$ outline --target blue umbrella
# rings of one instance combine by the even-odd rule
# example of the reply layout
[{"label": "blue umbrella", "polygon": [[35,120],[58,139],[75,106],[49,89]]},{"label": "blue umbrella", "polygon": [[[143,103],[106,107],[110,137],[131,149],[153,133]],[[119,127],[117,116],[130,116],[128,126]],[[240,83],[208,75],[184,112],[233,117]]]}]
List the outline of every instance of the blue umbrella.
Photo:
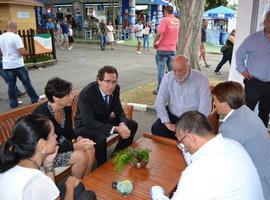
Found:
[{"label": "blue umbrella", "polygon": [[207,18],[214,19],[226,19],[236,17],[237,13],[236,11],[229,8],[223,6],[219,6],[219,7],[212,9],[209,10],[203,13],[205,14],[203,16]]}]

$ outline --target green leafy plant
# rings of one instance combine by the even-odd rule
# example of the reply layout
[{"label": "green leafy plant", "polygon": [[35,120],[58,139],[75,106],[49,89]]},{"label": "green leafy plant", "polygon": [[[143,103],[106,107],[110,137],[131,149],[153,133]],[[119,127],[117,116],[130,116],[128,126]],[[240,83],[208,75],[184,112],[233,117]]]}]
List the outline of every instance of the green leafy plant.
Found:
[{"label": "green leafy plant", "polygon": [[139,148],[135,149],[127,148],[128,149],[124,149],[117,152],[113,159],[113,163],[115,167],[116,171],[121,172],[126,166],[130,164],[134,164],[142,162],[146,162],[149,161],[150,157],[150,154],[151,150],[146,148]]}]

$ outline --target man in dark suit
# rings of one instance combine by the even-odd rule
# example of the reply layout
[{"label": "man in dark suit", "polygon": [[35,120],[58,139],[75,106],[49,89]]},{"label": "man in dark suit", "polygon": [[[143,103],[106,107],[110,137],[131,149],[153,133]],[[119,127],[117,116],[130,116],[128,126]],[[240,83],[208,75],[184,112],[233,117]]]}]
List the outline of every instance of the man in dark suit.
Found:
[{"label": "man in dark suit", "polygon": [[114,150],[114,152],[127,147],[131,145],[138,126],[134,120],[130,120],[126,118],[119,97],[120,91],[120,87],[117,83],[118,75],[116,68],[109,66],[105,66],[98,71],[97,81],[91,83],[84,88],[80,93],[78,104],[78,109],[75,120],[75,130],[80,136],[87,137],[96,142],[95,146],[97,165],[99,166],[106,162],[106,138],[112,134],[117,132],[120,136],[120,139]]}]

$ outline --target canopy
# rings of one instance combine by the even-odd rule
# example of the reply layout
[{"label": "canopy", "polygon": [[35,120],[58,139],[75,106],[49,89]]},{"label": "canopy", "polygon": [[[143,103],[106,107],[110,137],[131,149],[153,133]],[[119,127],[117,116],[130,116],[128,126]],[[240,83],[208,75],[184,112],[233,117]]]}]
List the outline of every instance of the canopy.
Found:
[{"label": "canopy", "polygon": [[219,6],[219,7],[212,9],[209,10],[203,13],[205,14],[203,15],[205,18],[216,19],[224,19],[233,18],[237,16],[237,12],[236,11],[229,8],[223,6]]},{"label": "canopy", "polygon": [[170,0],[155,0],[154,2],[156,3],[154,4],[167,5],[172,1]]}]

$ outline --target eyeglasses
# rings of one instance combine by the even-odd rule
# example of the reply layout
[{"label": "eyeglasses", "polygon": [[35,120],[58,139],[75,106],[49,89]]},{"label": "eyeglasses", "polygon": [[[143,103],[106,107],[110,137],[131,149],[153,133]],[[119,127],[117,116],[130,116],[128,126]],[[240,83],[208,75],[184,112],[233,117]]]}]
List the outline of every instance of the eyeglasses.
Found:
[{"label": "eyeglasses", "polygon": [[187,135],[186,133],[179,141],[177,145],[177,146],[180,150],[185,151],[185,147],[183,143],[182,143],[185,138]]},{"label": "eyeglasses", "polygon": [[107,80],[106,80],[102,80],[106,83],[109,84],[114,84],[112,85],[117,84],[117,81]]}]

